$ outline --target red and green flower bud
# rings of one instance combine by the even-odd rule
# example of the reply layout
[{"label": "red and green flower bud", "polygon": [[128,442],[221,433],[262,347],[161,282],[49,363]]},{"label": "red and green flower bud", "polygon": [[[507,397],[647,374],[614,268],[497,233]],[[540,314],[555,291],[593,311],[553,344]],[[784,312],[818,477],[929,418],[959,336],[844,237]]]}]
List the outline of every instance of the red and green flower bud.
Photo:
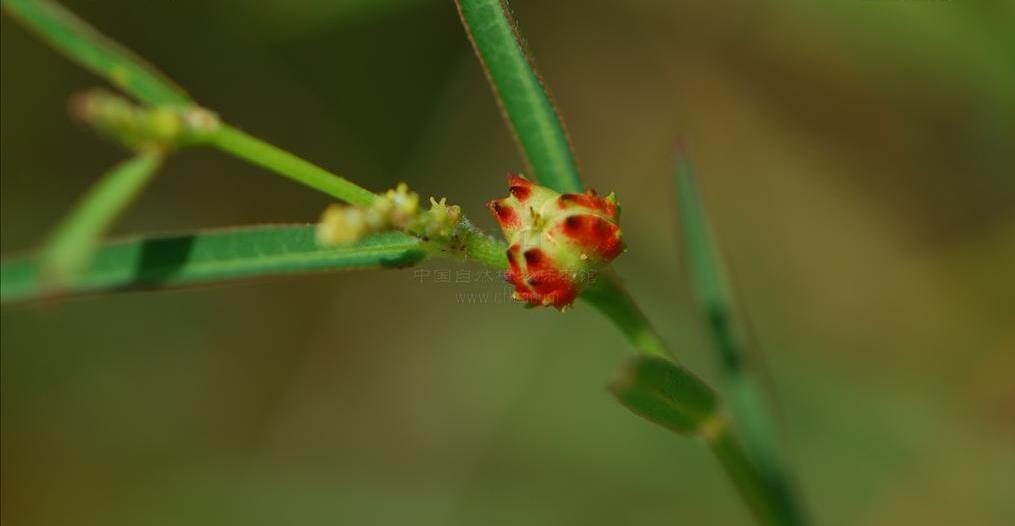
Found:
[{"label": "red and green flower bud", "polygon": [[619,209],[614,194],[600,198],[592,189],[580,194],[560,194],[548,188],[537,185],[522,176],[508,173],[510,196],[489,202],[488,206],[500,225],[509,245],[507,256],[509,266],[506,278],[515,288],[514,297],[532,305],[551,306],[562,310],[573,302],[583,286],[594,278],[595,274],[620,254],[625,249],[619,225]]}]

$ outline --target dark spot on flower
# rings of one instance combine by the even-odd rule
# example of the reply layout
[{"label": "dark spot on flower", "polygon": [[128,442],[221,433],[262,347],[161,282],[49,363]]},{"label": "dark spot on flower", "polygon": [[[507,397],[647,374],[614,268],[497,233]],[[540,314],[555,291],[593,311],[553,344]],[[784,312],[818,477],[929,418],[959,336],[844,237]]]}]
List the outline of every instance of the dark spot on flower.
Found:
[{"label": "dark spot on flower", "polygon": [[503,227],[517,226],[520,220],[514,209],[501,203],[499,200],[489,201],[488,206],[495,216],[495,217],[501,225]]},{"label": "dark spot on flower", "polygon": [[572,235],[576,231],[582,227],[583,221],[581,216],[568,216],[565,220],[565,228],[568,233]]},{"label": "dark spot on flower", "polygon": [[510,193],[520,202],[526,201],[529,197],[531,193],[531,188],[528,186],[513,186],[509,188]]},{"label": "dark spot on flower", "polygon": [[533,248],[526,251],[524,255],[527,265],[532,266],[536,266],[540,265],[543,259],[543,254],[541,250],[537,248]]}]

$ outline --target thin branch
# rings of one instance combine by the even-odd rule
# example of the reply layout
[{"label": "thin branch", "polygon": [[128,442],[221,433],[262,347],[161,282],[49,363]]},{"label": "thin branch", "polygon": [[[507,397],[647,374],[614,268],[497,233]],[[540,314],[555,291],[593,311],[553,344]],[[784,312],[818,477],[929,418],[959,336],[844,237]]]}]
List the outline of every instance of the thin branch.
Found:
[{"label": "thin branch", "polygon": [[208,136],[208,144],[216,148],[281,175],[340,200],[357,205],[369,205],[376,198],[375,194],[339,176],[329,172],[284,150],[227,125],[223,124]]}]

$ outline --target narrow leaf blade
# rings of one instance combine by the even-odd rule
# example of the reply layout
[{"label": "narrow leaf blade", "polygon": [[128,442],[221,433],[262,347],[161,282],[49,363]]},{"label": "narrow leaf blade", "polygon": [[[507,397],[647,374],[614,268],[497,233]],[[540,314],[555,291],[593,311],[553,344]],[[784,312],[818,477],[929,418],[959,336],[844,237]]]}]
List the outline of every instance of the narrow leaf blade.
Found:
[{"label": "narrow leaf blade", "polygon": [[564,125],[541,78],[536,72],[520,38],[520,34],[504,0],[458,0],[459,13],[506,118],[520,145],[524,156],[534,173],[529,174],[542,184],[562,193],[577,193],[583,191],[578,169]]},{"label": "narrow leaf blade", "polygon": [[[410,266],[424,259],[428,255],[418,239],[396,232],[376,234],[356,243],[337,247],[319,247],[314,238],[314,225],[272,225],[203,231],[191,234],[135,239],[106,244],[97,252],[92,262],[68,287],[67,293],[76,294],[184,286],[312,271],[394,268]],[[5,303],[37,299],[49,292],[40,285],[38,260],[33,257],[5,260],[0,267],[0,299]]]},{"label": "narrow leaf blade", "polygon": [[145,103],[155,105],[162,104],[187,105],[192,102],[186,92],[153,67],[131,52],[106,37],[75,15],[58,4],[47,0],[3,0],[3,9],[37,34],[53,47],[83,67],[105,78],[114,85]]},{"label": "narrow leaf blade", "polygon": [[718,402],[714,392],[702,381],[687,369],[667,359],[648,355],[639,355],[628,360],[622,368],[618,378],[609,388],[619,402],[633,412],[650,421],[680,434],[691,435],[699,433],[718,417]]},{"label": "narrow leaf blade", "polygon": [[747,322],[737,313],[734,292],[719,245],[698,190],[690,157],[684,150],[678,152],[675,180],[685,252],[694,295],[708,325],[715,351],[726,377],[729,409],[746,446],[746,453],[762,474],[762,480],[772,500],[789,524],[801,524],[805,520],[791,475],[779,453],[772,399],[764,391],[758,366],[759,354],[749,355],[751,348]]},{"label": "narrow leaf blade", "polygon": [[43,279],[57,285],[68,282],[85,266],[97,247],[102,235],[151,179],[164,157],[157,153],[141,153],[116,166],[93,185],[57,228],[54,234],[42,252],[41,261]]}]

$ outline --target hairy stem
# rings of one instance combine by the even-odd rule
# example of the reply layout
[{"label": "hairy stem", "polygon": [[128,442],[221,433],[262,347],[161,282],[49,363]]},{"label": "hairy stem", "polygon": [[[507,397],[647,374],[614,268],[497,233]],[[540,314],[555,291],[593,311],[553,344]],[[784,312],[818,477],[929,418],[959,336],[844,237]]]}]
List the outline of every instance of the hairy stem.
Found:
[{"label": "hairy stem", "polygon": [[327,171],[284,150],[247,134],[224,123],[208,137],[208,144],[230,154],[289,178],[309,187],[348,203],[362,206],[369,205],[376,198],[375,194],[341,177]]}]

